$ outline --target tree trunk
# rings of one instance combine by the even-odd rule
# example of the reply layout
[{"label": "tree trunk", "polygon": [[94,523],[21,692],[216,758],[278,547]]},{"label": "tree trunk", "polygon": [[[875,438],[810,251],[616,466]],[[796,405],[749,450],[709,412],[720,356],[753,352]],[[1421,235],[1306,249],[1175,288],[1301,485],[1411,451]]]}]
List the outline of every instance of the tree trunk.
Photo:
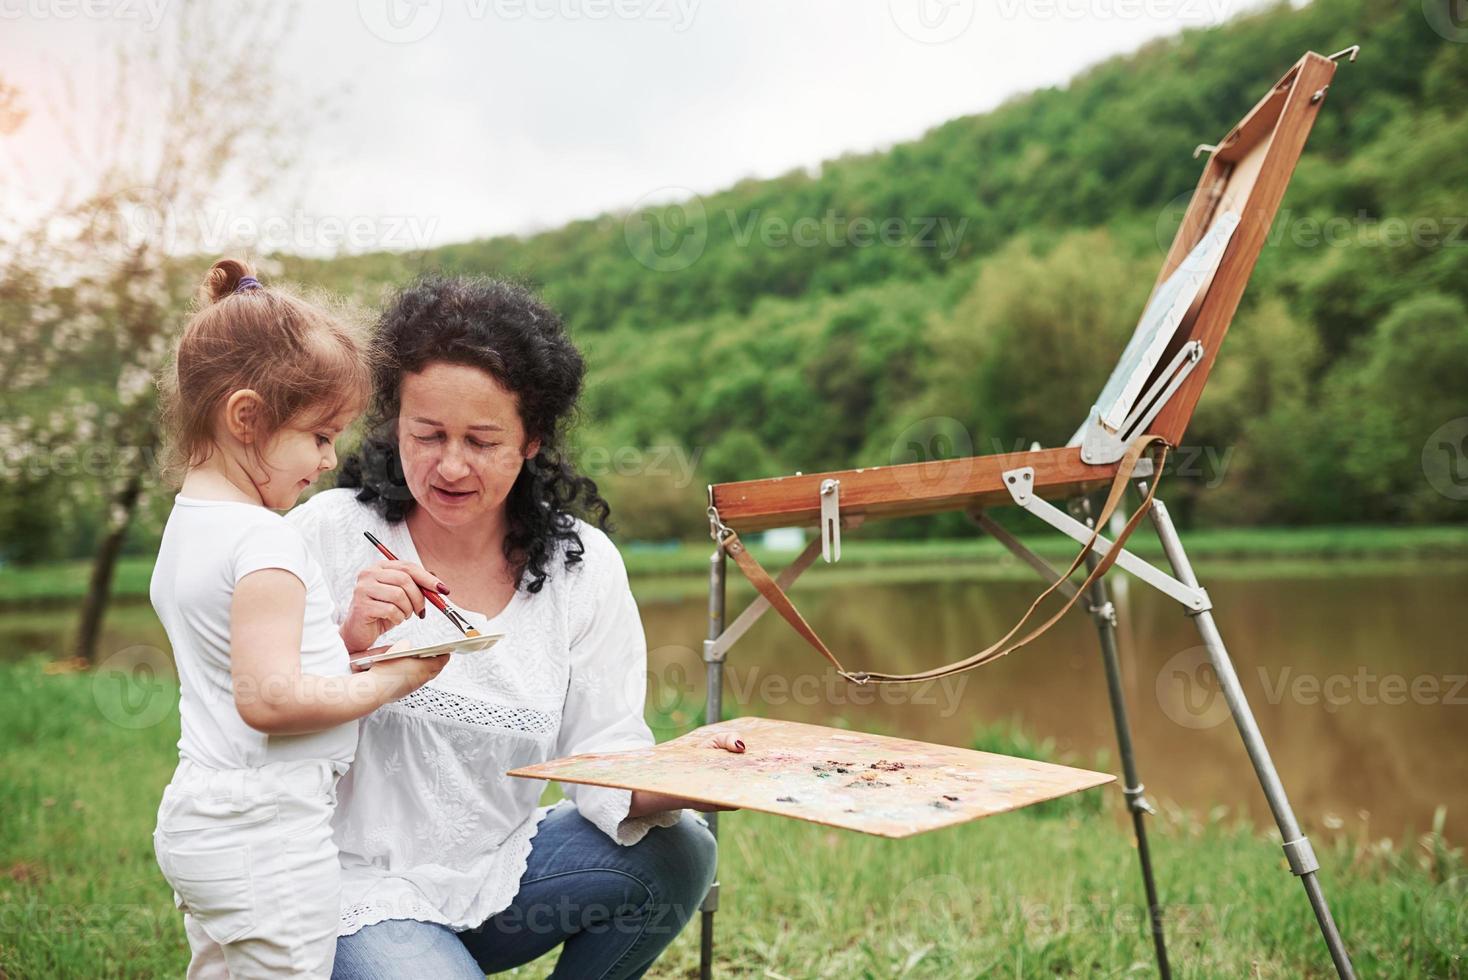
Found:
[{"label": "tree trunk", "polygon": [[100,631],[108,602],[116,564],[126,535],[134,518],[142,487],[142,473],[136,469],[125,485],[111,503],[106,524],[107,530],[94,557],[87,593],[81,611],[74,655],[90,664],[95,664]]}]

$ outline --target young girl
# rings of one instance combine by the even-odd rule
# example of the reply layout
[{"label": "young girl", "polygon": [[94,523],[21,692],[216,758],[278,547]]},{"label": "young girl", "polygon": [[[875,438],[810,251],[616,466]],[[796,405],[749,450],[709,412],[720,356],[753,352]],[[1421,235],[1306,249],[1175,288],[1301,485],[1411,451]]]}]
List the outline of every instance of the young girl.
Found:
[{"label": "young girl", "polygon": [[149,594],[173,647],[181,688],[180,764],[164,794],[154,836],[156,857],[182,911],[192,955],[188,977],[330,977],[339,923],[339,864],[331,828],[337,779],[351,763],[357,744],[356,719],[420,687],[442,669],[448,658],[394,660],[353,675],[323,575],[299,534],[281,515],[318,476],[337,465],[333,442],[361,409],[369,387],[370,367],[363,346],[342,323],[315,305],[259,283],[244,263],[225,259],[212,267],[201,290],[201,308],[186,326],[163,382],[165,427],[174,464],[185,473],[162,539]]}]

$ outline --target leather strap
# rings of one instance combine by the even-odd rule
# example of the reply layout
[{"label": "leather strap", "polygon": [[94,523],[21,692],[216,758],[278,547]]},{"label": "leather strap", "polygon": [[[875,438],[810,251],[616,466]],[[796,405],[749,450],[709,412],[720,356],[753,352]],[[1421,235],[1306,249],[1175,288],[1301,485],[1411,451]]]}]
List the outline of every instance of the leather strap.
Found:
[{"label": "leather strap", "polygon": [[[805,640],[831,663],[842,677],[855,683],[907,683],[928,680],[978,667],[1022,647],[1038,638],[1055,625],[1096,580],[1111,568],[1131,534],[1151,507],[1169,448],[1159,435],[1145,435],[1134,440],[1120,462],[1105,503],[1095,520],[1089,539],[1067,569],[1035,599],[1024,614],[1004,636],[986,648],[965,658],[937,668],[910,674],[891,674],[861,671],[847,671],[836,656],[804,618],[784,591],[748,551],[734,530],[725,528],[720,539],[723,548],[758,591]],[[1014,639],[1042,603],[1080,567],[1119,504],[1140,458],[1154,444],[1161,447],[1145,498],[1128,520],[1112,546],[1091,571],[1083,583],[1058,611],[1038,626]]]}]

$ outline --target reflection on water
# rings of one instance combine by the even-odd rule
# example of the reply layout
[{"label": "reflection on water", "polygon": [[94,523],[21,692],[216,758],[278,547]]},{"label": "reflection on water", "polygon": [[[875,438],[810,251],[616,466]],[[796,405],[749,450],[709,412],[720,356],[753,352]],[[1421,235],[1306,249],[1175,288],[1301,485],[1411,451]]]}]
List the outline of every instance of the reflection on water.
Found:
[{"label": "reflection on water", "polygon": [[[1468,571],[1416,568],[1406,572],[1340,577],[1262,572],[1250,578],[1204,576],[1224,638],[1298,814],[1307,827],[1317,830],[1338,818],[1353,829],[1367,810],[1373,836],[1425,830],[1438,803],[1447,805],[1450,840],[1468,833],[1468,662],[1463,658]],[[1104,753],[1115,771],[1114,735],[1094,628],[1085,614],[1075,611],[1039,642],[983,668],[925,685],[850,687],[777,617],[769,613],[731,651],[726,673],[725,705],[740,713],[856,728],[950,744],[968,745],[976,728],[1012,719],[1087,766]],[[1270,816],[1235,729],[1206,667],[1194,626],[1171,601],[1132,582],[1121,612],[1122,657],[1141,774],[1150,796],[1199,810],[1219,804],[1241,809],[1266,826]],[[796,590],[797,600],[848,668],[908,672],[947,663],[987,645],[1012,623],[1037,590],[1023,582],[923,582]],[[641,603],[650,652],[650,702],[669,706],[678,696],[702,704],[704,667],[697,651],[706,630],[706,602],[693,599]],[[64,654],[74,609],[0,612],[0,647],[8,656],[33,650]],[[150,608],[144,603],[115,606],[108,614],[102,651],[169,646]],[[751,592],[732,591],[730,614],[742,609]],[[683,729],[656,732],[664,740]]]},{"label": "reflection on water", "polygon": [[[1468,664],[1463,657],[1468,573],[1436,574],[1419,569],[1406,574],[1206,579],[1218,624],[1298,815],[1309,829],[1342,822],[1357,829],[1366,810],[1374,836],[1426,830],[1438,803],[1447,805],[1449,839],[1468,831]],[[985,667],[924,685],[852,688],[774,614],[768,614],[732,649],[726,668],[726,704],[740,713],[852,727],[950,744],[968,744],[976,728],[1013,718],[1086,766],[1104,752],[1113,771],[1120,770],[1099,649],[1090,617],[1074,611],[1040,641]],[[1224,804],[1269,826],[1270,814],[1193,627],[1175,603],[1133,581],[1120,605],[1123,670],[1141,774],[1151,797],[1198,809]],[[795,593],[802,609],[849,669],[913,672],[950,662],[989,644],[1010,626],[1037,591],[1030,583],[1002,582],[857,586]],[[643,604],[655,682],[702,698],[702,663],[696,651],[706,628],[706,603]],[[731,596],[731,615],[748,602],[747,589]]]},{"label": "reflection on water", "polygon": [[[0,656],[9,659],[34,653],[44,653],[58,657],[70,656],[74,640],[78,606],[53,603],[31,610],[0,609]],[[147,659],[160,666],[168,661],[169,646],[166,634],[148,602],[128,601],[109,605],[98,645],[99,659],[104,660],[120,651],[139,646],[153,647],[160,655]]]}]

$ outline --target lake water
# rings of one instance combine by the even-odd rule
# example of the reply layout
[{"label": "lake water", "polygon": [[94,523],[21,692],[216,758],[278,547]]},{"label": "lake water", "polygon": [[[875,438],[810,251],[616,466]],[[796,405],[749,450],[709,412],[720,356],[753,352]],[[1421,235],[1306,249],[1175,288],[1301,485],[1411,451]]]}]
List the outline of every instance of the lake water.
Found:
[{"label": "lake water", "polygon": [[[1447,805],[1449,838],[1461,841],[1468,831],[1468,663],[1466,656],[1468,569],[1460,565],[1373,566],[1369,569],[1261,565],[1200,569],[1219,626],[1297,813],[1310,832],[1367,828],[1374,838],[1428,829],[1436,806]],[[1077,765],[1092,765],[1103,751],[1118,772],[1113,729],[1096,636],[1089,617],[1074,611],[1044,639],[986,667],[927,685],[857,688],[846,684],[774,614],[769,614],[732,649],[726,670],[725,705],[739,713],[848,727],[966,746],[978,727],[1015,721],[1034,738],[1049,739]],[[1151,798],[1202,811],[1221,804],[1269,826],[1268,809],[1204,659],[1193,624],[1174,603],[1133,581],[1120,601],[1123,667],[1141,775]],[[1011,624],[1037,591],[1031,582],[911,582],[810,588],[823,569],[817,567],[795,588],[795,599],[849,668],[907,672],[946,663],[987,645]],[[707,627],[705,599],[655,600],[639,599],[649,641],[650,699],[664,708],[703,701],[703,665],[697,652]],[[73,609],[0,612],[0,648],[8,653],[63,649]],[[110,652],[168,646],[148,604],[127,603],[111,609],[102,648]],[[746,587],[731,589],[730,618],[753,594]],[[661,741],[687,729],[669,722],[656,733]]]},{"label": "lake water", "polygon": [[[1342,576],[1275,572],[1265,565],[1214,578],[1201,569],[1219,627],[1297,814],[1309,830],[1336,828],[1390,837],[1430,828],[1435,807],[1446,804],[1450,840],[1468,833],[1468,569],[1435,567]],[[729,652],[725,697],[740,713],[852,727],[949,744],[969,745],[975,728],[1015,718],[1032,737],[1049,738],[1078,765],[1090,765],[1105,750],[1111,771],[1120,771],[1098,640],[1089,616],[1073,611],[1039,642],[973,671],[927,685],[855,688],[847,684],[775,614],[769,613]],[[1202,811],[1221,804],[1272,827],[1269,811],[1201,647],[1195,626],[1173,601],[1130,580],[1120,614],[1121,656],[1139,769],[1150,796]],[[794,590],[796,602],[848,668],[908,673],[946,663],[985,647],[1007,629],[1038,591],[1032,583],[925,583]],[[663,691],[676,686],[702,697],[702,663],[695,652],[706,627],[705,603],[644,604],[653,673]],[[743,590],[730,602],[731,616],[749,600]]]}]

